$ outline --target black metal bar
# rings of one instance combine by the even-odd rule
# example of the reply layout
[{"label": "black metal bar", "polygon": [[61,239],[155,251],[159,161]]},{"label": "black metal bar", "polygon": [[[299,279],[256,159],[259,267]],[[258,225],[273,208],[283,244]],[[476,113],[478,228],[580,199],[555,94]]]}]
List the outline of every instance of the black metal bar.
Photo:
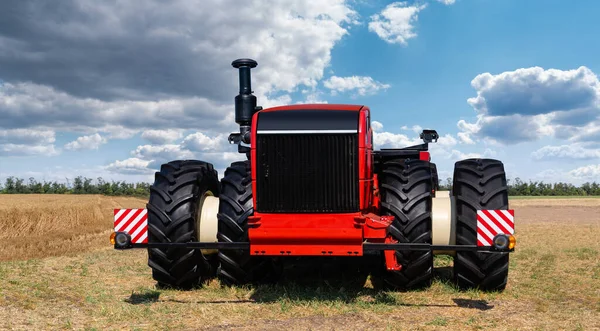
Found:
[{"label": "black metal bar", "polygon": [[184,243],[155,243],[135,244],[131,244],[128,246],[120,248],[115,245],[115,249],[147,248],[170,248],[174,247],[185,248],[210,249],[229,250],[238,250],[249,249],[250,245],[249,243],[237,242],[230,242],[232,243],[224,242],[188,242]]},{"label": "black metal bar", "polygon": [[[399,243],[363,243],[363,251],[405,250],[411,250],[426,251],[430,250],[449,251],[468,251],[491,252],[513,252],[514,250],[499,250],[494,247],[487,246],[467,245],[439,245],[421,244]],[[115,245],[115,249],[150,248],[161,248],[174,247],[185,248],[208,249],[231,250],[247,250],[251,247],[249,243],[237,242],[189,242],[185,243],[158,243],[136,244],[132,244],[128,246],[120,248]]]},{"label": "black metal bar", "polygon": [[499,250],[494,247],[490,246],[464,245],[440,245],[420,244],[398,243],[389,244],[383,243],[363,243],[363,250],[367,251],[400,250],[416,250],[425,251],[429,250],[452,251],[480,251],[505,252],[509,252],[509,250]]}]

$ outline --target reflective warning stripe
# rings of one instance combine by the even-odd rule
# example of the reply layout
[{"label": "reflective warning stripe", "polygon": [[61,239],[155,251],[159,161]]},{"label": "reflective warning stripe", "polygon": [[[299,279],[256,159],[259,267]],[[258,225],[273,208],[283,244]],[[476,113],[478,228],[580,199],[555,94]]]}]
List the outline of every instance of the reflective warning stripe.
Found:
[{"label": "reflective warning stripe", "polygon": [[133,243],[147,243],[147,209],[114,209],[114,230],[118,232],[125,232],[130,235]]},{"label": "reflective warning stripe", "polygon": [[477,210],[477,246],[492,246],[493,238],[499,234],[514,234],[514,210]]}]

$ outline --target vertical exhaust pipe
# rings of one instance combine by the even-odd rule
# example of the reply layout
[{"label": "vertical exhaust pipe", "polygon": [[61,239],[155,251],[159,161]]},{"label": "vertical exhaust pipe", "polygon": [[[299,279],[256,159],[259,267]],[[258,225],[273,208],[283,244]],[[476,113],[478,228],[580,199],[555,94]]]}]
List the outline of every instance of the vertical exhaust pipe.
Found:
[{"label": "vertical exhaust pipe", "polygon": [[250,134],[252,117],[256,111],[262,109],[256,106],[257,102],[257,98],[252,94],[253,92],[251,88],[251,69],[256,67],[258,65],[256,61],[251,59],[238,59],[232,62],[232,66],[237,69],[239,69],[239,93],[235,98],[235,121],[240,127],[240,133],[234,133],[229,136],[229,143],[238,143],[243,142],[247,144],[250,143]]}]

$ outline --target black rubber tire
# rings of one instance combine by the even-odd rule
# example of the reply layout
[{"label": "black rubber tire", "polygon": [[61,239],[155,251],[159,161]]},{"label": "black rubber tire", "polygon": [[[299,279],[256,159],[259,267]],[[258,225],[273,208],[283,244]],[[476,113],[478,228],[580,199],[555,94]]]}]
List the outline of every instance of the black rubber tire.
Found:
[{"label": "black rubber tire", "polygon": [[[196,228],[199,204],[205,192],[210,191],[213,196],[218,196],[220,189],[217,173],[212,164],[201,161],[191,160],[177,160],[162,165],[160,172],[155,172],[155,180],[150,189],[150,197],[147,205],[148,215],[148,242],[175,243],[199,241],[199,235]],[[195,287],[216,274],[215,260],[204,255],[197,249],[179,248],[148,248],[148,264],[151,268],[153,277],[161,286],[183,289],[189,289]]]},{"label": "black rubber tire", "polygon": [[[477,245],[477,210],[486,209],[508,209],[508,189],[504,167],[501,161],[490,159],[469,159],[456,162],[454,170],[452,195],[456,198],[456,245]],[[503,291],[507,284],[509,264],[509,253],[502,253],[457,252],[454,261],[454,280],[459,289],[479,289],[485,291]]]},{"label": "black rubber tire", "polygon": [[[218,230],[217,237],[219,242],[249,242],[247,225],[248,217],[254,214],[252,185],[250,163],[249,161],[234,162],[226,171],[221,181],[221,189],[218,219]],[[276,262],[273,257],[251,256],[249,250],[220,250],[218,254],[220,266],[217,272],[218,277],[224,285],[242,285],[252,283],[271,283],[276,281],[283,271],[282,265]]]},{"label": "black rubber tire", "polygon": [[432,176],[432,186],[433,196],[435,199],[436,195],[436,194],[439,189],[439,178],[436,164],[434,163],[430,163],[431,170]]},{"label": "black rubber tire", "polygon": [[439,177],[436,164],[434,163],[430,163],[432,176],[433,185],[433,189],[436,191],[439,190]]},{"label": "black rubber tire", "polygon": [[[389,234],[400,243],[432,243],[432,191],[431,168],[428,161],[395,159],[383,163],[381,176],[379,178],[380,188],[381,210],[382,215],[395,215],[395,221],[390,225]],[[375,287],[397,290],[411,290],[427,287],[431,285],[433,273],[433,255],[431,251],[416,251],[396,250],[396,256],[398,263],[403,267],[398,271],[383,271],[372,275],[372,282]]]}]

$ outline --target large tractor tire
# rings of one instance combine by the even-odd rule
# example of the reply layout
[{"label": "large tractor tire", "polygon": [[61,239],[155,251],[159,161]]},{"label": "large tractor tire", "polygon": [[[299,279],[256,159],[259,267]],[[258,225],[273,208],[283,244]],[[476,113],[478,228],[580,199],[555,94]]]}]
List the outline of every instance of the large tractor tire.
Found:
[{"label": "large tractor tire", "polygon": [[[503,164],[499,161],[491,159],[468,159],[457,162],[454,169],[452,194],[455,198],[456,208],[456,245],[477,245],[477,210],[487,209],[491,210],[498,209],[508,209],[508,190],[505,172]],[[504,291],[507,282],[509,263],[509,253],[474,252],[458,251],[454,259],[454,279],[458,287],[462,289],[468,289],[477,288],[484,291]]]},{"label": "large tractor tire", "polygon": [[[379,178],[380,188],[381,209],[382,215],[395,215],[395,221],[390,225],[389,234],[397,243],[432,243],[432,189],[431,168],[428,161],[395,159],[385,162],[382,166],[382,173]],[[398,290],[409,290],[427,287],[431,285],[433,270],[433,255],[431,251],[418,251],[396,250],[395,255],[398,263],[402,268],[398,271],[384,271],[378,274],[374,274],[372,279],[375,287]]]},{"label": "large tractor tire", "polygon": [[[251,171],[249,161],[233,162],[225,172],[221,182],[221,188],[218,218],[218,230],[217,237],[219,242],[248,242],[248,217],[254,213]],[[251,256],[249,250],[220,250],[218,254],[220,263],[217,274],[224,285],[242,285],[251,283],[272,282],[277,280],[283,270],[272,257]]]},{"label": "large tractor tire", "polygon": [[[199,241],[199,221],[203,201],[205,197],[210,196],[218,197],[220,189],[217,173],[214,169],[212,164],[200,161],[190,160],[179,160],[163,164],[160,171],[155,173],[155,182],[150,188],[150,197],[147,205],[148,215],[148,241],[162,243],[178,243]],[[152,270],[153,277],[161,286],[188,289],[198,285],[215,275],[218,260],[214,257],[207,256],[197,249],[171,247],[173,248],[148,248],[148,263]]]}]

